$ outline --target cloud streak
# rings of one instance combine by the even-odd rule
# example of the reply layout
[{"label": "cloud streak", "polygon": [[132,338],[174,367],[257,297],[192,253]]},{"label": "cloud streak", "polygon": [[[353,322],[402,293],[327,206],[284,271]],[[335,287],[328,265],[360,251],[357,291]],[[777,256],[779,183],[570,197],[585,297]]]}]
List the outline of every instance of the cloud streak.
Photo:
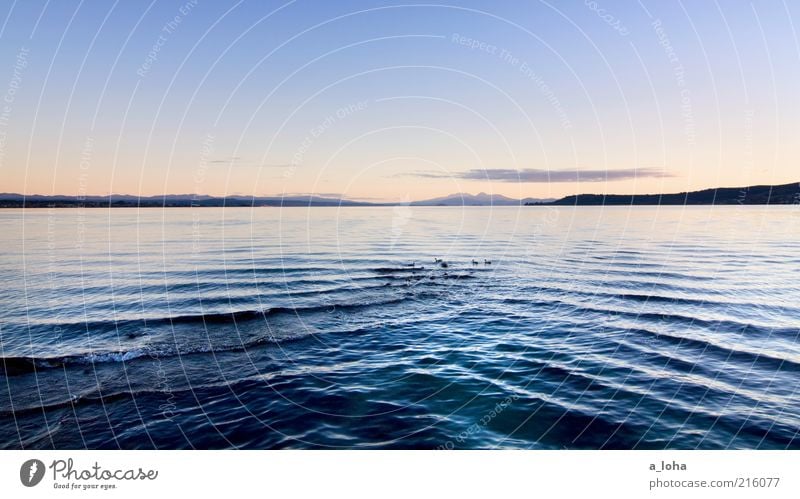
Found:
[{"label": "cloud streak", "polygon": [[209,165],[216,166],[220,165],[224,166],[235,167],[264,168],[287,168],[297,166],[289,163],[280,163],[276,164],[266,163],[258,163],[254,161],[245,160],[245,159],[239,156],[232,156],[227,158],[210,160],[207,162]]},{"label": "cloud streak", "polygon": [[447,178],[465,180],[473,180],[518,183],[552,183],[597,182],[616,181],[646,177],[653,178],[671,177],[672,175],[661,169],[653,168],[640,168],[593,170],[583,169],[559,170],[529,169],[472,169],[461,172],[446,173],[418,171],[408,175],[427,178]]}]

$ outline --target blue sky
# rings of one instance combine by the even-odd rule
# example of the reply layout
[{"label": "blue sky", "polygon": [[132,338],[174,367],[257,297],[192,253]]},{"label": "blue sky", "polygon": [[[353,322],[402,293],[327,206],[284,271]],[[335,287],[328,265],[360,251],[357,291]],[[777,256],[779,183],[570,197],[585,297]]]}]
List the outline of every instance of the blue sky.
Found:
[{"label": "blue sky", "polygon": [[175,2],[26,1],[4,2],[0,8],[0,100],[0,165],[4,191],[48,194],[162,193],[253,194],[315,192],[367,199],[418,199],[456,192],[492,192],[515,196],[557,196],[581,192],[667,192],[716,186],[799,181],[800,49],[796,23],[800,8],[785,2],[638,2],[634,1],[512,2],[464,1],[439,4],[379,1],[216,2],[187,0]]}]

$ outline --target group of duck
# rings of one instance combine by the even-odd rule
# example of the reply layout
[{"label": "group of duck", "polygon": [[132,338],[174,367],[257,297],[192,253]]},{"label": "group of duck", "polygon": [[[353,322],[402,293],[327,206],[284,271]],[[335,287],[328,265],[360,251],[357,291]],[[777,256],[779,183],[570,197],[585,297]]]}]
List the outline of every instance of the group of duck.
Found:
[{"label": "group of duck", "polygon": [[[442,268],[449,268],[449,263],[440,258],[434,258],[434,263],[439,265]],[[484,258],[483,265],[491,265],[493,261]],[[478,260],[472,259],[471,262],[473,266],[477,266],[481,264]],[[412,261],[411,263],[406,265],[408,267],[416,268],[416,262]]]}]

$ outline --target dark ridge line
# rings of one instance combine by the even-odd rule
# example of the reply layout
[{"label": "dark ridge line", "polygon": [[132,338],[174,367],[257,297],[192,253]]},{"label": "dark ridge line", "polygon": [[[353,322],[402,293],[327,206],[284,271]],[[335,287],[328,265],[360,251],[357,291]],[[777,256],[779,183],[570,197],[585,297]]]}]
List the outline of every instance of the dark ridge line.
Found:
[{"label": "dark ridge line", "polygon": [[460,204],[443,204],[439,198],[408,203],[379,203],[313,196],[262,197],[232,196],[221,197],[188,195],[164,195],[142,197],[131,195],[87,196],[48,195],[26,195],[15,193],[0,193],[0,208],[119,208],[226,207],[329,207],[396,206],[407,205],[420,206],[598,206],[653,205],[800,205],[800,182],[778,185],[757,185],[741,187],[720,187],[688,192],[659,194],[580,194],[567,196],[554,201],[532,201],[528,198],[516,200],[497,195],[498,202],[484,201],[466,200]]}]

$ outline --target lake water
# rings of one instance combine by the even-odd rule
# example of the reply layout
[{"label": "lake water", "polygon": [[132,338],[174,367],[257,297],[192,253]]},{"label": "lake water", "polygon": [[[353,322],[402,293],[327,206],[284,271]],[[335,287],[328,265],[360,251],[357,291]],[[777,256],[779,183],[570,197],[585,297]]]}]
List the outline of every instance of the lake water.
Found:
[{"label": "lake water", "polygon": [[767,449],[800,448],[800,207],[549,207],[457,208],[400,206],[383,208],[81,209],[0,210],[0,448],[582,448]]}]

